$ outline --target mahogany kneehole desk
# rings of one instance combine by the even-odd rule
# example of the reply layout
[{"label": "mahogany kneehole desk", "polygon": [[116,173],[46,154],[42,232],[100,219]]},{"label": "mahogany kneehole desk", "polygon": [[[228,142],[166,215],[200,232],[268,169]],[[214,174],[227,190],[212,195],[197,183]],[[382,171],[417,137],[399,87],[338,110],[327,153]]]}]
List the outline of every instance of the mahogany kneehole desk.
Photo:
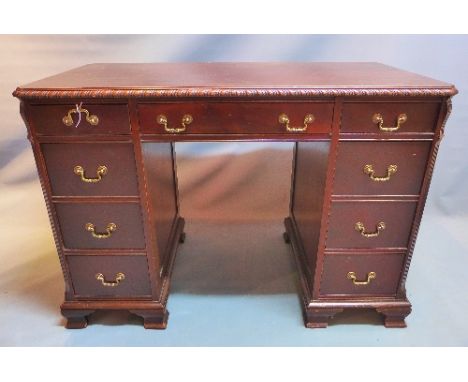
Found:
[{"label": "mahogany kneehole desk", "polygon": [[291,244],[300,276],[304,317],[306,327],[326,327],[332,317],[345,309],[372,308],[383,315],[386,327],[403,327],[412,307],[405,294],[405,282],[445,122],[450,109],[450,97],[458,93],[453,85],[375,63],[161,63],[157,64],[91,64],[17,88],[13,95],[21,99],[21,113],[28,130],[66,284],[65,300],[61,307],[69,328],[84,328],[87,324],[87,316],[99,309],[124,309],[143,317],[145,328],[166,328],[168,314],[166,309],[171,273],[178,244],[184,241],[184,221],[179,212],[174,141],[296,141],[292,166],[290,212],[285,221],[285,241]]}]

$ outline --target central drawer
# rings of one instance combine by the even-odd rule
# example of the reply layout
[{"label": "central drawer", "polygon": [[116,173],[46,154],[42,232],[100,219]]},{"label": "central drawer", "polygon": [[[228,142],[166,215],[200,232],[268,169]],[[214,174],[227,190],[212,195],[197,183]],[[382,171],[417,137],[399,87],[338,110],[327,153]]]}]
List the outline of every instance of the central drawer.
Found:
[{"label": "central drawer", "polygon": [[145,247],[142,218],[140,207],[138,203],[127,203],[55,203],[55,207],[58,215],[61,233],[63,238],[64,246],[69,249],[141,249]]},{"label": "central drawer", "polygon": [[294,133],[299,135],[313,133],[329,133],[331,129],[334,102],[203,102],[175,103],[138,104],[138,113],[141,131],[146,134],[235,134],[258,133],[270,133],[277,134]]}]

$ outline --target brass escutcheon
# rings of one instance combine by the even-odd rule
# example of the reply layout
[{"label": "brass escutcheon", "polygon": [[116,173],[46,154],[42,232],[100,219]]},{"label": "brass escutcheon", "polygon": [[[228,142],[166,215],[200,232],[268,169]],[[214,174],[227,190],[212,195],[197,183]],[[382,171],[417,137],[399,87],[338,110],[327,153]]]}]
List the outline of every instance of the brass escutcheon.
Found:
[{"label": "brass escutcheon", "polygon": [[352,272],[352,271],[347,273],[347,278],[351,280],[352,280],[353,284],[356,285],[368,285],[371,281],[371,280],[376,278],[376,272],[369,272],[367,275],[367,279],[363,281],[358,281],[355,272]]},{"label": "brass escutcheon", "polygon": [[373,232],[366,232],[365,225],[361,222],[356,222],[355,225],[355,230],[359,232],[363,237],[370,238],[379,236],[380,232],[386,228],[386,226],[385,222],[379,222],[376,226],[376,230]]},{"label": "brass escutcheon", "polygon": [[103,176],[107,174],[108,168],[104,165],[98,166],[97,171],[96,170],[97,177],[93,178],[86,177],[84,168],[82,166],[78,165],[74,167],[74,173],[79,176],[80,176],[81,180],[86,183],[96,183],[102,180]]},{"label": "brass escutcheon", "polygon": [[186,131],[186,126],[192,123],[193,121],[193,117],[189,114],[187,114],[183,115],[181,122],[182,127],[178,128],[169,128],[168,125],[168,119],[165,114],[161,114],[157,116],[157,123],[164,126],[165,131],[171,133],[180,133]]},{"label": "brass escutcheon", "polygon": [[304,118],[303,127],[290,127],[290,121],[288,116],[284,113],[281,113],[278,118],[278,122],[285,125],[288,132],[303,132],[307,130],[309,124],[313,123],[315,119],[314,115],[312,114],[307,114]]},{"label": "brass escutcheon", "polygon": [[94,224],[90,223],[86,223],[85,228],[87,231],[91,232],[92,236],[95,238],[100,239],[104,239],[108,238],[113,234],[111,233],[117,230],[117,225],[114,223],[109,223],[106,228],[106,232],[104,233],[96,233]]},{"label": "brass escutcheon", "polygon": [[368,175],[370,179],[376,182],[385,182],[390,180],[392,174],[396,174],[398,166],[394,164],[388,166],[387,169],[387,175],[385,176],[377,176],[375,175],[375,171],[372,164],[366,164],[363,169],[363,172],[367,175]]},{"label": "brass escutcheon", "polygon": [[86,114],[86,121],[93,126],[98,125],[99,121],[99,118],[95,115],[91,115],[88,110],[81,107],[81,104],[77,105],[75,109],[70,109],[67,114],[67,115],[62,118],[62,122],[67,126],[72,126],[74,122],[72,116],[70,115],[77,113],[82,113],[82,112]]},{"label": "brass escutcheon", "polygon": [[115,287],[119,285],[121,281],[123,281],[125,278],[125,274],[120,272],[115,275],[115,280],[113,281],[106,281],[104,275],[101,273],[96,274],[95,276],[96,280],[101,281],[102,285],[108,287]]},{"label": "brass escutcheon", "polygon": [[394,127],[385,127],[383,126],[384,122],[383,118],[381,114],[375,113],[372,118],[373,123],[378,124],[380,130],[386,132],[393,132],[399,130],[402,124],[406,122],[407,120],[407,115],[403,113],[404,114],[399,114],[398,118],[397,119],[397,125]]}]

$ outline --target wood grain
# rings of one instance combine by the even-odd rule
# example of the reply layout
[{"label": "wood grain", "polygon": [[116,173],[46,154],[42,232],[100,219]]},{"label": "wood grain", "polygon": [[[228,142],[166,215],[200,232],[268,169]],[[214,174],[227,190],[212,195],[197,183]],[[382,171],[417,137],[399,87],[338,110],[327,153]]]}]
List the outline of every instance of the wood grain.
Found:
[{"label": "wood grain", "polygon": [[54,76],[19,87],[13,94],[21,98],[59,98],[88,97],[93,98],[158,97],[272,97],[379,96],[451,96],[457,92],[453,85],[377,63],[281,63],[162,63],[140,64],[91,64]]}]

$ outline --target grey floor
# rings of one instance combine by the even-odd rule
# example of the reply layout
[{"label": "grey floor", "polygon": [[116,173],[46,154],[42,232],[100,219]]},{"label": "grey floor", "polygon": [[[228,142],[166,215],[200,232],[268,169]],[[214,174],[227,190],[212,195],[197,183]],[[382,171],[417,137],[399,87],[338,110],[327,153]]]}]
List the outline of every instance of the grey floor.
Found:
[{"label": "grey floor", "polygon": [[468,309],[466,270],[458,265],[463,263],[468,242],[456,221],[426,214],[422,227],[407,285],[409,297],[413,304],[413,313],[407,318],[407,329],[385,329],[381,324],[381,317],[372,311],[348,312],[336,317],[327,329],[304,329],[297,291],[297,275],[291,251],[282,239],[282,222],[278,221],[228,223],[187,221],[187,242],[182,246],[177,256],[168,306],[170,313],[168,328],[164,331],[144,330],[140,318],[124,312],[99,312],[91,316],[88,328],[81,330],[66,330],[58,308],[63,295],[61,275],[54,251],[44,253],[3,272],[0,283],[0,345],[71,346],[368,346],[468,346],[466,316]]}]

